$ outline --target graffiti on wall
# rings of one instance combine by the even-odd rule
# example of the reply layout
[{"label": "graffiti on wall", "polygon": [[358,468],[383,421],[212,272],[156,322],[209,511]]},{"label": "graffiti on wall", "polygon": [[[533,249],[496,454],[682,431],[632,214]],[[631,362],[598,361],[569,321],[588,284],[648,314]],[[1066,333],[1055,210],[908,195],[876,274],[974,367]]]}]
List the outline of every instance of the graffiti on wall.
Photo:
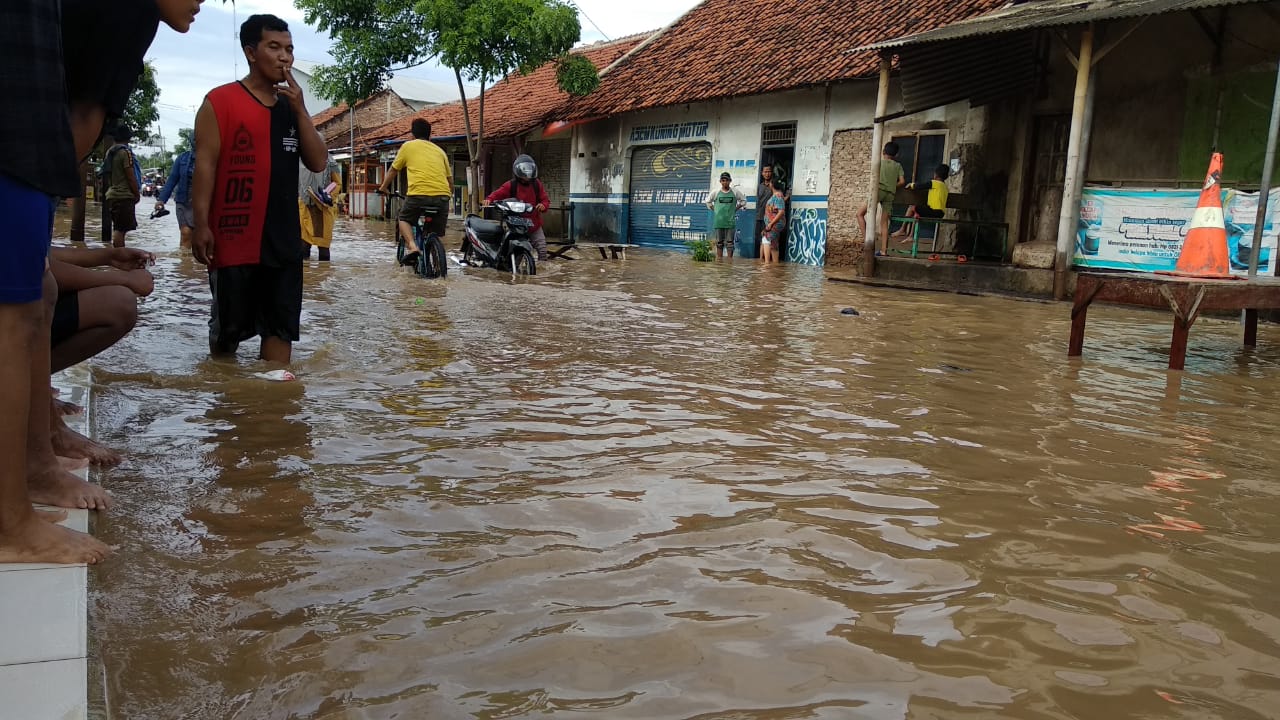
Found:
[{"label": "graffiti on wall", "polygon": [[792,212],[785,258],[787,262],[812,265],[820,265],[824,264],[827,227],[827,208],[795,208]]}]

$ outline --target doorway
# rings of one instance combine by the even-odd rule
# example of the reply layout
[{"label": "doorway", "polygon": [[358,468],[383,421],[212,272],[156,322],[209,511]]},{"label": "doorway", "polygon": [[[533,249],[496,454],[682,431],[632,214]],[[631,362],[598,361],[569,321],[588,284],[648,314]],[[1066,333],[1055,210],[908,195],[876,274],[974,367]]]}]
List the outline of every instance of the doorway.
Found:
[{"label": "doorway", "polygon": [[1031,143],[1032,151],[1028,168],[1029,192],[1024,193],[1022,217],[1027,219],[1022,225],[1018,242],[1026,242],[1042,239],[1056,241],[1059,218],[1061,208],[1070,131],[1070,115],[1042,115],[1034,119]]},{"label": "doorway", "polygon": [[[791,213],[791,198],[793,191],[796,132],[797,122],[767,123],[762,125],[759,170],[767,166],[773,168],[773,177],[785,183],[787,201],[784,218],[788,221],[780,238],[778,251],[779,257],[785,260]],[[759,222],[753,232],[751,246],[753,250],[750,257],[758,257],[759,243],[762,228]],[[758,174],[753,186],[758,187],[759,176]]]}]

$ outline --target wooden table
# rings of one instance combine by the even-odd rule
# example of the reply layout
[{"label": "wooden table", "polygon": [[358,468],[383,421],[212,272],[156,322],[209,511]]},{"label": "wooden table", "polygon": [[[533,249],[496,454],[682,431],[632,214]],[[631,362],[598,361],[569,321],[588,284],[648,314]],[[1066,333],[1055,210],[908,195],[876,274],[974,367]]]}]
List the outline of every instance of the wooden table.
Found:
[{"label": "wooden table", "polygon": [[624,243],[568,242],[548,241],[548,258],[562,258],[568,260],[573,260],[577,258],[566,255],[569,251],[578,248],[594,248],[598,250],[602,259],[609,259],[610,253],[613,259],[626,259],[626,249],[635,246]]},{"label": "wooden table", "polygon": [[1174,313],[1174,321],[1168,368],[1176,370],[1183,370],[1189,331],[1202,311],[1227,310],[1245,310],[1244,346],[1256,347],[1258,309],[1280,309],[1280,279],[1272,278],[1221,280],[1191,278],[1149,273],[1121,273],[1079,272],[1077,278],[1068,355],[1072,357],[1082,355],[1087,312],[1090,304],[1096,300],[1120,304],[1154,308],[1168,308]]}]

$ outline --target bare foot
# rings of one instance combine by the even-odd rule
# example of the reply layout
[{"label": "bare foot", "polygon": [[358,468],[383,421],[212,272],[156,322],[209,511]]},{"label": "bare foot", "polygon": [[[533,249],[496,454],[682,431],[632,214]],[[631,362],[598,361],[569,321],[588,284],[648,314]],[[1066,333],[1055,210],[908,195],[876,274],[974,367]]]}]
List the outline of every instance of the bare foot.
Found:
[{"label": "bare foot", "polygon": [[84,412],[84,408],[82,406],[69,402],[54,398],[54,409],[56,413],[62,416],[69,416],[78,415]]},{"label": "bare foot", "polygon": [[56,427],[52,433],[52,443],[55,453],[60,456],[76,458],[87,458],[92,465],[99,466],[114,466],[120,464],[123,458],[119,453],[103,446],[58,422],[61,427]]},{"label": "bare foot", "polygon": [[58,457],[59,465],[65,470],[73,472],[88,467],[89,463],[88,458],[80,458]]},{"label": "bare foot", "polygon": [[106,558],[110,553],[109,547],[90,536],[43,520],[33,515],[25,522],[0,535],[0,563],[31,563],[35,562],[76,564],[80,563],[95,564]]},{"label": "bare foot", "polygon": [[28,474],[28,497],[33,502],[59,507],[98,510],[109,509],[111,504],[110,493],[100,486],[91,484],[60,468],[55,468]]}]

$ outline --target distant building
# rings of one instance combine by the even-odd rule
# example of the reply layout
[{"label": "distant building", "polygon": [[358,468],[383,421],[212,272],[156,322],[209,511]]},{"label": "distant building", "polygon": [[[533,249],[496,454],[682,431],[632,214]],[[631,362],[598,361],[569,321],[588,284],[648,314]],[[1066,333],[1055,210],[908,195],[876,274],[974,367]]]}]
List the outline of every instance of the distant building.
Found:
[{"label": "distant building", "polygon": [[[414,110],[419,110],[427,106],[455,101],[458,97],[457,83],[447,83],[402,76],[395,76],[388,83],[388,88],[394,91],[396,95]],[[314,88],[314,73],[319,64],[296,59],[293,66],[295,77],[303,89],[307,108],[316,113],[333,107],[334,103],[321,97]],[[478,92],[478,87],[467,85],[467,93]]]}]

